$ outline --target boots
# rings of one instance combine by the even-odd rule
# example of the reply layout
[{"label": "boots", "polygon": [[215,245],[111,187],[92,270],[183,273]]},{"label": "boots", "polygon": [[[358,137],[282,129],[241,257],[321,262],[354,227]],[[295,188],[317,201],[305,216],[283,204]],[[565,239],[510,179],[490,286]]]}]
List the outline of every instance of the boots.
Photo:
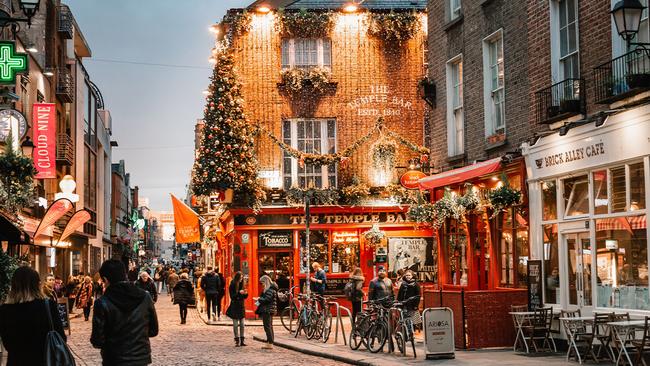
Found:
[{"label": "boots", "polygon": [[234,338],[235,342],[235,347],[240,347],[240,338],[238,337],[236,337]]},{"label": "boots", "polygon": [[242,346],[248,346],[244,343],[245,337],[240,337],[239,340],[239,345]]}]

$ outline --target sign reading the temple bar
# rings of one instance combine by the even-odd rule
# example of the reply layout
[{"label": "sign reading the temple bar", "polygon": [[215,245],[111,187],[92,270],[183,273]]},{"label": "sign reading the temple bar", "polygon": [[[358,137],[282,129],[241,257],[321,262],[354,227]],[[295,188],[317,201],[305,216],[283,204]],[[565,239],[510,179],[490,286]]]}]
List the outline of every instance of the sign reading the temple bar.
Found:
[{"label": "sign reading the temple bar", "polygon": [[415,170],[410,170],[403,174],[400,178],[400,183],[404,188],[412,190],[419,189],[419,180],[427,176],[424,172]]},{"label": "sign reading the temple bar", "polygon": [[293,245],[293,231],[261,231],[259,234],[259,248],[291,248]]},{"label": "sign reading the temple bar", "polygon": [[[311,214],[311,224],[372,224],[376,223],[391,224],[399,224],[408,222],[405,213],[399,212],[390,213],[382,212],[378,213],[335,214]],[[260,215],[256,216],[248,215],[237,215],[234,220],[236,225],[296,225],[305,226],[305,215],[285,215],[279,214],[277,215]]]},{"label": "sign reading the temple bar", "polygon": [[56,113],[55,104],[49,103],[36,103],[33,105],[34,143],[33,158],[35,166],[38,172],[35,178],[40,179],[56,178],[56,150],[55,131],[56,127],[55,122],[55,117]]},{"label": "sign reading the temple bar", "polygon": [[543,306],[542,295],[542,260],[529,260],[527,263],[528,291],[528,301],[529,309],[532,310],[539,308]]},{"label": "sign reading the temple bar", "polygon": [[385,116],[402,116],[404,112],[409,112],[413,110],[413,103],[401,97],[395,95],[391,95],[389,86],[385,85],[370,85],[369,94],[361,96],[349,102],[348,107],[357,111],[357,116],[372,116],[376,117]]}]

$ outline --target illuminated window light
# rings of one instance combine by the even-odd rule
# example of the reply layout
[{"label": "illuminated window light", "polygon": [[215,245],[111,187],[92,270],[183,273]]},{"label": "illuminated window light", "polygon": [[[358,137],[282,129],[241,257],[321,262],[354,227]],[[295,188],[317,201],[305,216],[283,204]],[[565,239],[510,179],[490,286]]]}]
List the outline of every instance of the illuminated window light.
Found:
[{"label": "illuminated window light", "polygon": [[352,3],[348,3],[343,7],[343,11],[347,13],[353,13],[357,11],[358,10],[358,6],[356,4]]},{"label": "illuminated window light", "polygon": [[261,5],[256,8],[257,13],[258,12],[264,14],[269,13],[271,10],[269,6],[265,5]]},{"label": "illuminated window light", "polygon": [[218,61],[217,60],[214,56],[210,56],[212,57],[209,57],[208,61],[212,64],[214,64]]}]

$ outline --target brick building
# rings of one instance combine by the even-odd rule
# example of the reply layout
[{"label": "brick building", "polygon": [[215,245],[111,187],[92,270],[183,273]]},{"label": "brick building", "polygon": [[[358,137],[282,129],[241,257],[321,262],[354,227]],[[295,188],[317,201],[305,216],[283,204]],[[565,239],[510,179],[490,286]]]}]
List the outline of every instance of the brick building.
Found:
[{"label": "brick building", "polygon": [[[234,36],[230,46],[233,50],[247,118],[290,146],[306,153],[340,153],[374,129],[381,116],[386,129],[397,133],[415,145],[423,145],[425,102],[418,96],[418,84],[426,72],[426,18],[424,1],[368,1],[355,8],[344,7],[344,2],[327,2],[308,0],[288,1],[256,1],[246,10],[251,22],[247,30]],[[407,206],[397,204],[381,194],[385,187],[398,181],[399,177],[420,154],[398,144],[393,170],[380,172],[373,167],[371,147],[380,139],[379,133],[363,144],[346,162],[320,166],[305,164],[285,153],[267,134],[261,133],[255,143],[260,175],[269,190],[269,199],[258,214],[247,208],[231,208],[212,221],[219,247],[218,262],[227,276],[240,269],[251,279],[268,273],[285,288],[304,285],[307,260],[304,208],[288,205],[283,196],[292,188],[341,189],[359,181],[371,187],[371,196],[354,205],[318,205],[311,210],[311,261],[318,261],[328,273],[328,293],[340,297],[352,267],[360,266],[368,279],[374,276],[375,265],[386,265],[390,271],[396,271],[396,247],[410,240],[419,250],[416,256],[420,263],[411,263],[425,282],[433,282],[436,274],[434,259],[436,249],[429,230],[413,230],[413,224],[406,221]],[[369,34],[369,25],[377,14],[404,16],[414,31],[402,42],[391,42]],[[301,13],[321,15],[331,20],[331,29],[317,29],[316,33],[284,32],[280,30],[284,21],[282,16]],[[308,72],[323,69],[328,76],[327,85],[320,93],[308,88],[299,92],[293,91],[282,75],[291,72]],[[374,225],[387,234],[379,252],[366,243],[363,234]],[[228,34],[234,25],[226,19],[235,19],[242,9],[231,9],[219,29]],[[250,292],[258,293],[257,280],[249,280]]]}]

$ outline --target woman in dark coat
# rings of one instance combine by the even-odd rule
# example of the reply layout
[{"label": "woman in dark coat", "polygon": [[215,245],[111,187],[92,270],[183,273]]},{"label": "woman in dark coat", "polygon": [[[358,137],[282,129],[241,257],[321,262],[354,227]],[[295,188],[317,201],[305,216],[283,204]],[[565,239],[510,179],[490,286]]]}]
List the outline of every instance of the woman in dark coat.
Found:
[{"label": "woman in dark coat", "polygon": [[408,269],[403,275],[401,284],[399,288],[397,299],[400,302],[404,304],[404,308],[407,312],[407,316],[411,318],[414,325],[419,325],[422,321],[419,312],[419,306],[421,294],[419,286],[412,271]]},{"label": "woman in dark coat", "polygon": [[189,281],[189,277],[187,273],[182,273],[179,281],[175,284],[173,288],[173,292],[174,304],[178,304],[179,306],[181,320],[181,324],[186,324],[187,311],[188,305],[195,304],[195,299],[194,288],[193,284]]},{"label": "woman in dark coat", "polygon": [[245,310],[244,301],[248,296],[248,295],[242,274],[239,270],[235,274],[229,286],[230,304],[226,311],[226,315],[233,320],[233,328],[235,343],[235,347],[246,346],[244,342],[245,337],[244,334],[244,327]]},{"label": "woman in dark coat", "polygon": [[264,349],[273,349],[274,335],[272,320],[277,308],[277,292],[278,288],[268,275],[264,275],[260,278],[260,282],[263,286],[264,290],[257,302],[257,306],[256,313],[262,317],[265,332],[267,338],[266,343],[261,347]]},{"label": "woman in dark coat", "polygon": [[7,366],[37,366],[46,365],[45,352],[46,335],[51,330],[47,312],[50,312],[54,330],[65,340],[66,338],[56,304],[50,300],[46,303],[46,298],[41,289],[39,273],[30,268],[25,266],[19,268],[15,271],[11,281],[11,288],[4,305],[0,306],[0,335],[2,342],[8,353]]}]

